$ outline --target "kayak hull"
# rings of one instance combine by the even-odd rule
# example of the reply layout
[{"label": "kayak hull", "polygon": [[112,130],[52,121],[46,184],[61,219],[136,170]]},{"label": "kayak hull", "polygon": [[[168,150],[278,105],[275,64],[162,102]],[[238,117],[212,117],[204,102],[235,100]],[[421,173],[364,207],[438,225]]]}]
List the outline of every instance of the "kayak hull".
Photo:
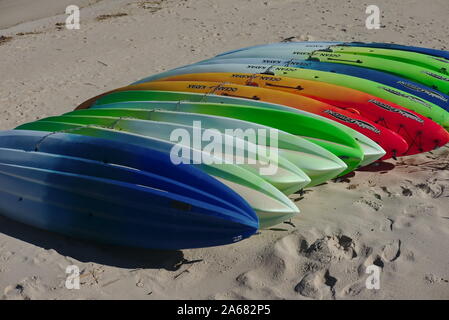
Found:
[{"label": "kayak hull", "polygon": [[[169,155],[151,149],[100,139],[68,134],[50,134],[45,132],[15,130],[0,133],[0,187],[0,213],[9,218],[39,228],[74,237],[110,244],[145,248],[172,249],[193,248],[220,245],[234,242],[248,237],[255,232],[258,226],[255,213],[242,198],[220,182],[190,166],[176,166],[170,163]],[[209,186],[208,193],[201,189],[201,183],[191,181],[194,177]],[[188,184],[172,179],[176,177],[180,179],[189,177]],[[167,169],[170,173],[159,175]],[[158,168],[159,174],[153,169]]]},{"label": "kayak hull", "polygon": [[[310,177],[311,181],[307,186],[314,186],[336,177],[347,168],[345,163],[329,151],[305,139],[274,128],[247,121],[208,114],[212,113],[208,107],[214,105],[205,103],[190,103],[184,102],[180,104],[175,102],[150,102],[133,104],[129,102],[105,105],[100,108],[73,111],[65,115],[79,115],[125,117],[139,119],[172,123],[183,125],[191,125],[196,121],[200,122],[203,128],[217,130],[228,135],[230,130],[237,136],[241,136],[249,130],[256,133],[255,140],[264,142],[270,152],[275,152],[288,160],[303,171]],[[268,133],[272,130],[276,130],[276,151],[271,146],[275,145]],[[245,108],[244,106],[228,105],[232,108]],[[219,105],[220,109],[224,109],[224,105]],[[262,130],[263,135],[258,133]]]}]

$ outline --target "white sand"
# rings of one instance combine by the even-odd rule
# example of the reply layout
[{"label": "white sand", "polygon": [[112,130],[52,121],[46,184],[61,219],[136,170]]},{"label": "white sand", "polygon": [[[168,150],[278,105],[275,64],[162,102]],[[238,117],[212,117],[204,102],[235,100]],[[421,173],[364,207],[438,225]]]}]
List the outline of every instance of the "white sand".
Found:
[{"label": "white sand", "polygon": [[36,1],[24,0],[0,0],[0,29],[4,29],[25,22],[32,21],[60,14],[64,14],[67,6],[72,5],[76,5],[81,8],[91,5],[102,0],[40,0]]},{"label": "white sand", "polygon": [[[0,297],[4,299],[139,299],[194,298],[329,299],[378,299],[449,298],[449,149],[445,147],[436,152],[389,161],[396,168],[379,172],[358,172],[349,180],[313,188],[297,201],[302,213],[292,221],[296,227],[284,223],[273,230],[264,231],[248,240],[230,246],[168,253],[112,248],[69,239],[25,226],[0,217]],[[14,37],[11,41],[0,44],[0,129],[10,129],[25,122],[70,111],[81,102],[104,91],[125,85],[148,75],[203,59],[224,51],[250,45],[277,41],[293,36],[297,40],[348,40],[393,42],[447,50],[449,4],[445,0],[376,1],[383,13],[382,30],[365,29],[365,5],[363,1],[228,0],[224,1],[198,0],[144,1],[104,0],[81,10],[81,30],[57,30],[55,23],[65,21],[65,15],[31,14],[25,5],[35,1],[14,1],[14,6],[8,8],[8,0],[0,2],[0,27],[28,21],[1,31],[0,35]],[[68,290],[64,287],[66,266],[76,264],[83,272],[81,290]],[[374,263],[383,266],[379,291],[365,288],[366,267]],[[127,13],[127,16],[96,21],[97,15]],[[61,12],[61,6],[48,1],[50,14]],[[19,36],[19,32],[41,32]]]}]

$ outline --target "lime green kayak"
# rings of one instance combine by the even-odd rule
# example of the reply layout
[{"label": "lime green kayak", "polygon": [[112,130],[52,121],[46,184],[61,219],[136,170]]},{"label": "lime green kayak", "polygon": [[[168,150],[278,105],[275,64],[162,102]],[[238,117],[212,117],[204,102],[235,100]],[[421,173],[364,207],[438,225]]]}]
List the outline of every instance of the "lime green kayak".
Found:
[{"label": "lime green kayak", "polygon": [[[202,170],[222,182],[236,192],[246,200],[256,212],[260,220],[260,227],[263,228],[269,227],[287,220],[298,213],[299,211],[295,204],[285,195],[272,185],[257,175],[240,166],[232,164],[214,164],[221,159],[206,155],[202,152],[192,149],[192,157],[199,156],[200,158],[206,156],[208,159],[213,160],[211,164],[199,163],[190,163],[194,166]],[[100,138],[133,144],[143,146],[154,145],[154,141],[158,141],[158,147],[165,152],[171,152],[175,143],[149,137],[137,134],[115,130],[106,127],[47,121],[37,121],[19,126],[16,130],[26,130],[43,131],[51,133],[58,132],[68,133]]]},{"label": "lime green kayak", "polygon": [[412,64],[398,60],[393,60],[385,57],[348,53],[344,51],[332,52],[328,52],[316,51],[310,55],[310,60],[317,60],[323,62],[328,62],[345,64],[368,68],[379,70],[390,73],[413,80],[438,90],[446,94],[449,94],[449,74],[446,72],[444,73],[427,68],[417,64]]},{"label": "lime green kayak", "polygon": [[449,60],[443,58],[421,53],[408,51],[379,48],[362,47],[340,46],[332,46],[328,48],[333,52],[342,53],[348,53],[358,55],[374,57],[397,61],[406,63],[429,69],[438,72],[447,74],[449,70]]},{"label": "lime green kayak", "polygon": [[[236,119],[204,114],[193,113],[174,111],[169,111],[161,109],[142,109],[130,108],[132,104],[115,104],[108,108],[78,110],[65,114],[65,116],[100,116],[117,117],[129,119],[138,119],[180,124],[190,126],[195,122],[199,121],[203,129],[212,129],[220,131],[223,134],[231,134],[237,136],[248,133],[248,140],[251,132],[255,133],[255,141],[263,141],[270,151],[274,151],[273,147],[275,144],[278,154],[290,161],[296,166],[302,170],[310,177],[311,181],[308,186],[314,186],[336,177],[344,171],[347,167],[345,163],[333,154],[325,149],[305,139],[277,129],[276,140],[278,141],[273,142],[268,132],[274,128],[250,122]],[[129,108],[119,108],[121,105]],[[183,109],[183,103],[180,109]]]}]

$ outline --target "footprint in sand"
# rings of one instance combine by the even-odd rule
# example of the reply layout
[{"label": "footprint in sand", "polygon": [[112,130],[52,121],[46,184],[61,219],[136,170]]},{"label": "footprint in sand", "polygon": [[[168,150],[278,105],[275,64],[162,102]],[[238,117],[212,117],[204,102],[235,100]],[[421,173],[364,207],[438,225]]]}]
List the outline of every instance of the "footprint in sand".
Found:
[{"label": "footprint in sand", "polygon": [[333,236],[327,236],[323,238],[317,240],[309,246],[307,246],[307,243],[303,243],[303,248],[301,252],[304,256],[321,264],[325,265],[329,264],[333,259],[338,261],[344,259],[349,260],[357,257],[357,253],[355,249],[355,244],[352,238],[345,235],[335,235]]},{"label": "footprint in sand", "polygon": [[330,299],[335,297],[334,287],[337,281],[337,279],[333,277],[329,274],[329,270],[325,269],[315,273],[310,273],[305,275],[295,287],[294,290],[301,295],[308,298],[317,299]]},{"label": "footprint in sand", "polygon": [[240,295],[242,299],[259,299],[263,297],[265,299],[279,299],[280,297],[277,293],[275,288],[272,288],[261,275],[261,273],[256,270],[252,270],[239,275],[236,279],[237,284],[238,282],[239,289],[234,290],[229,293],[236,295]]},{"label": "footprint in sand", "polygon": [[409,250],[404,250],[404,254],[403,254],[406,260],[410,262],[414,262],[415,260],[415,256],[413,251]]},{"label": "footprint in sand", "polygon": [[354,202],[354,204],[359,204],[367,207],[371,209],[376,212],[382,209],[383,205],[383,204],[382,200],[377,197],[374,199],[369,199],[363,198]]},{"label": "footprint in sand", "polygon": [[392,262],[396,260],[401,254],[401,240],[396,240],[384,246],[382,250],[382,254],[381,255],[384,260]]},{"label": "footprint in sand", "polygon": [[365,282],[356,282],[345,287],[341,292],[341,293],[342,296],[346,296],[355,297],[361,294],[366,288]]},{"label": "footprint in sand", "polygon": [[420,183],[415,185],[418,191],[419,190],[422,197],[429,197],[434,199],[439,198],[443,196],[446,190],[445,185],[441,184],[436,181],[432,181],[432,182],[427,181],[426,183]]},{"label": "footprint in sand", "polygon": [[402,191],[402,195],[408,197],[414,196],[413,195],[413,194],[412,190],[406,187],[402,186],[401,185]]},{"label": "footprint in sand", "polygon": [[391,197],[393,195],[392,192],[390,192],[386,186],[381,186],[381,189],[383,192],[384,193],[389,197]]},{"label": "footprint in sand", "polygon": [[15,252],[7,251],[3,253],[0,252],[0,261],[6,262],[10,260],[15,254]]},{"label": "footprint in sand", "polygon": [[430,198],[435,199],[449,196],[449,188],[447,188],[445,184],[446,184],[445,180],[441,180],[434,178],[418,183],[414,183],[410,180],[406,180],[407,186],[401,186],[403,196],[410,197]]},{"label": "footprint in sand", "polygon": [[366,271],[366,268],[372,265],[378,266],[379,267],[383,269],[385,265],[385,264],[381,256],[378,254],[374,252],[367,257],[367,258],[359,267],[358,271],[360,276],[364,275]]},{"label": "footprint in sand", "polygon": [[2,299],[9,300],[28,300],[35,299],[39,298],[39,294],[47,290],[46,286],[42,285],[39,278],[36,276],[25,278],[25,279],[16,284],[11,285],[7,286],[4,290]]}]

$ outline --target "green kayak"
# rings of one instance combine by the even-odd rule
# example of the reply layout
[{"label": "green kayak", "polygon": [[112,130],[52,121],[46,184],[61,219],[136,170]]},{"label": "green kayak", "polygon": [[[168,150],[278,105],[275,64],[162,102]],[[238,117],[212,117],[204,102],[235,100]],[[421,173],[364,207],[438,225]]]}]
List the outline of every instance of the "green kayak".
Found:
[{"label": "green kayak", "polygon": [[[247,105],[238,105],[223,103],[213,103],[205,102],[201,103],[189,102],[177,102],[183,100],[182,94],[177,97],[181,98],[176,101],[144,102],[139,102],[146,100],[159,100],[165,97],[166,101],[170,95],[159,94],[158,92],[154,95],[152,91],[138,90],[140,91],[121,91],[112,93],[99,99],[92,108],[97,108],[104,106],[108,107],[112,103],[123,101],[138,101],[139,108],[152,109],[160,109],[185,112],[206,114],[232,118],[252,122],[270,127],[275,128],[306,139],[318,145],[331,152],[344,161],[348,168],[342,174],[350,172],[357,168],[363,160],[363,152],[358,142],[351,135],[334,125],[332,121],[326,122],[320,119],[303,114],[293,112],[263,108]],[[204,95],[197,95],[198,99],[204,98]],[[207,96],[208,99],[221,96]],[[226,101],[227,97],[223,97],[224,99],[214,101]],[[253,100],[239,99],[250,102]],[[173,97],[177,95],[172,94]]]},{"label": "green kayak", "polygon": [[[109,105],[112,108],[106,108],[77,110],[66,114],[66,116],[106,116],[127,119],[133,118],[138,119],[180,124],[191,126],[196,120],[201,123],[202,128],[219,130],[222,134],[242,135],[248,133],[248,140],[253,132],[255,136],[255,140],[260,141],[264,141],[270,151],[274,151],[272,146],[275,144],[279,155],[289,160],[296,166],[302,170],[310,177],[311,181],[308,186],[312,186],[320,184],[341,174],[347,167],[345,163],[333,154],[325,149],[305,139],[277,129],[276,142],[272,141],[268,132],[273,128],[251,122],[236,119],[204,114],[163,110],[163,108],[157,109],[144,109],[131,108],[132,103],[117,104]],[[181,104],[179,109],[183,109],[185,104]]]}]

